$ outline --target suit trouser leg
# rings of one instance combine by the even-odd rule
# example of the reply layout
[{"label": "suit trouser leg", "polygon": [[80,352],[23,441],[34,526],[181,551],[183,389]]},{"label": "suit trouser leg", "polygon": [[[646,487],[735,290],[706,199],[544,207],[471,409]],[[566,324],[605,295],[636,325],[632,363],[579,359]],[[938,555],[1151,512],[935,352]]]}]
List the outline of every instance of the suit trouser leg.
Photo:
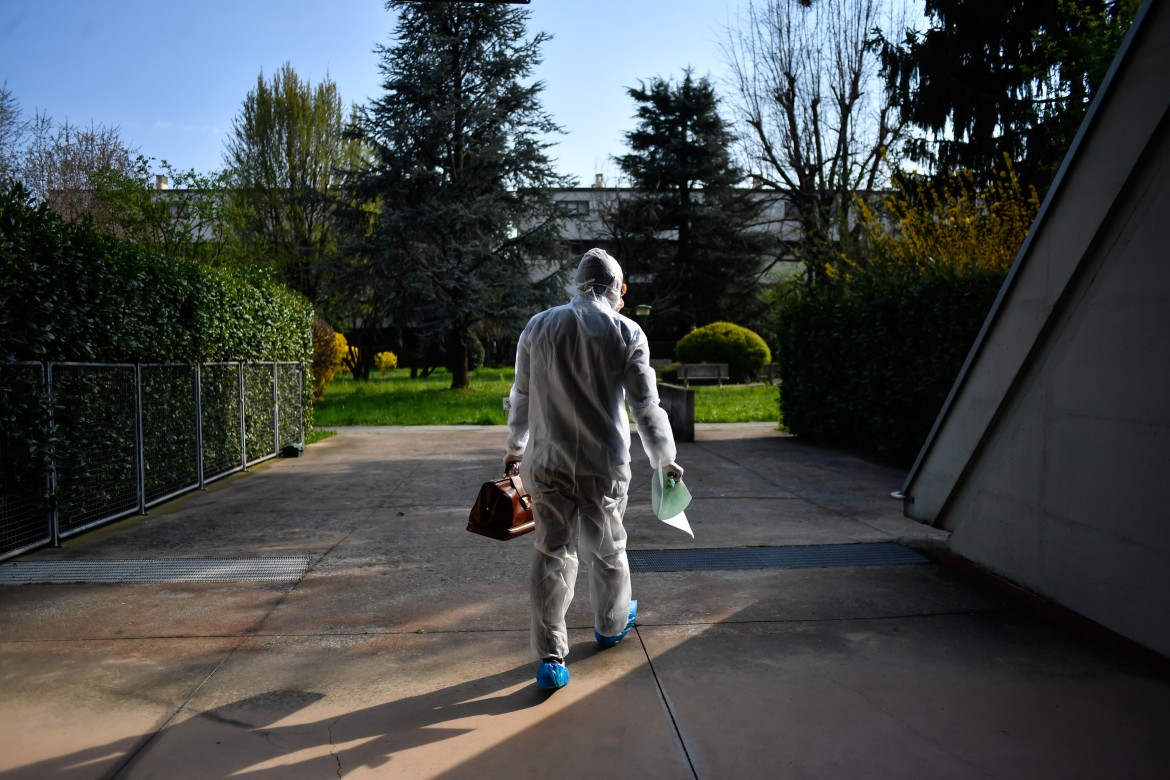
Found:
[{"label": "suit trouser leg", "polygon": [[533,652],[538,658],[565,657],[569,651],[565,615],[573,598],[578,567],[578,534],[589,565],[590,595],[596,630],[607,637],[620,633],[627,623],[631,591],[623,518],[627,502],[629,469],[627,465],[617,479],[585,477],[580,478],[534,471],[531,477],[536,525],[533,559],[530,578]]},{"label": "suit trouser leg", "polygon": [[629,472],[626,466],[626,473],[616,480],[590,480],[593,484],[581,493],[590,499],[579,504],[580,545],[589,567],[589,584],[596,631],[603,636],[614,636],[626,628],[631,597],[631,584],[626,547],[627,537],[623,521],[628,498]]},{"label": "suit trouser leg", "polygon": [[577,546],[577,509],[575,496],[570,492],[572,485],[555,474],[533,474],[531,480],[534,518],[536,522],[534,546],[530,575],[532,649],[538,659],[553,657],[563,658],[569,653],[565,615],[573,598],[578,569]]}]

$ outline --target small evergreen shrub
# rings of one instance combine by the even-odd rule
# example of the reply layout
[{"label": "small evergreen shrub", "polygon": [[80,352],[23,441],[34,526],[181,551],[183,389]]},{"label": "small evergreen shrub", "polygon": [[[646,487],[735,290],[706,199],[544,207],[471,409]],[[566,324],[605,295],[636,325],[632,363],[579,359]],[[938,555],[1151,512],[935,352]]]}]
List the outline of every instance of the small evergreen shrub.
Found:
[{"label": "small evergreen shrub", "polygon": [[696,329],[685,336],[678,342],[675,355],[678,363],[726,363],[731,382],[745,382],[757,378],[765,365],[771,361],[771,352],[763,338],[751,330],[729,322],[715,322]]}]

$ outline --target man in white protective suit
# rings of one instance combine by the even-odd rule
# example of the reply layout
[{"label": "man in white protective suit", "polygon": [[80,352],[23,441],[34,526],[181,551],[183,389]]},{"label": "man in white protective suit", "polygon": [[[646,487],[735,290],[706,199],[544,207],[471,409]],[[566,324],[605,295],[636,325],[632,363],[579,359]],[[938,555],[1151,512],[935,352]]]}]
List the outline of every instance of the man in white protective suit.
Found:
[{"label": "man in white protective suit", "polygon": [[617,645],[634,625],[638,605],[632,597],[623,518],[631,475],[627,403],[652,466],[682,475],[668,418],[661,408],[646,336],[637,323],[619,314],[626,286],[618,262],[602,249],[592,249],[582,257],[575,276],[576,294],[569,303],[543,311],[531,319],[518,339],[514,385],[510,393],[509,434],[506,445],[505,472],[522,463],[523,479],[533,497],[535,536],[531,574],[532,648],[540,663],[535,680],[540,688],[553,691],[569,683],[569,671],[563,663],[569,649],[565,616],[573,597],[578,567],[578,540],[587,560],[596,639],[603,648]]}]

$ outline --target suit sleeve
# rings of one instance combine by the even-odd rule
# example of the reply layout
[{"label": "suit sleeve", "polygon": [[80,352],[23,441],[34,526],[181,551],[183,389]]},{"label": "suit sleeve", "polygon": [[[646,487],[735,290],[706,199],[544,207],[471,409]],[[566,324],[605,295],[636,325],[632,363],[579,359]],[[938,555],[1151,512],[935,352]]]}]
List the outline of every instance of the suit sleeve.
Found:
[{"label": "suit sleeve", "polygon": [[658,468],[675,460],[677,453],[673,434],[667,414],[660,406],[655,373],[649,364],[649,347],[644,332],[639,328],[635,331],[633,341],[628,350],[626,370],[623,384],[630,409],[640,438],[653,468]]},{"label": "suit sleeve", "polygon": [[510,407],[508,418],[509,433],[506,444],[507,455],[523,455],[529,439],[529,366],[530,352],[528,346],[528,329],[526,328],[518,339],[516,358],[514,383],[509,393]]}]

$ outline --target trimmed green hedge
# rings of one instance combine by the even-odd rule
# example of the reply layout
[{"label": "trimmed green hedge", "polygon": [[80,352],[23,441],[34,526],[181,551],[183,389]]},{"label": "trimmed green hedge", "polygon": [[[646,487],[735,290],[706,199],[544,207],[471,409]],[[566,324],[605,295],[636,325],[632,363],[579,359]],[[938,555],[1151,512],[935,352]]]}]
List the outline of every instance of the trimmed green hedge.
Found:
[{"label": "trimmed green hedge", "polygon": [[777,333],[780,369],[782,418],[789,431],[824,443],[860,450],[905,465],[914,462],[1002,284],[1006,272],[985,272],[961,276],[943,268],[912,275],[877,269],[864,272],[848,280],[798,286],[781,305]]},{"label": "trimmed green hedge", "polygon": [[714,322],[691,331],[678,342],[675,352],[678,363],[727,363],[731,382],[742,383],[757,378],[765,364],[771,362],[771,354],[766,342],[752,330],[729,322]]},{"label": "trimmed green hedge", "polygon": [[154,253],[94,231],[89,225],[67,223],[44,205],[33,206],[19,186],[0,196],[0,360],[123,362],[297,361],[312,364],[311,305],[303,296],[272,283]]}]

